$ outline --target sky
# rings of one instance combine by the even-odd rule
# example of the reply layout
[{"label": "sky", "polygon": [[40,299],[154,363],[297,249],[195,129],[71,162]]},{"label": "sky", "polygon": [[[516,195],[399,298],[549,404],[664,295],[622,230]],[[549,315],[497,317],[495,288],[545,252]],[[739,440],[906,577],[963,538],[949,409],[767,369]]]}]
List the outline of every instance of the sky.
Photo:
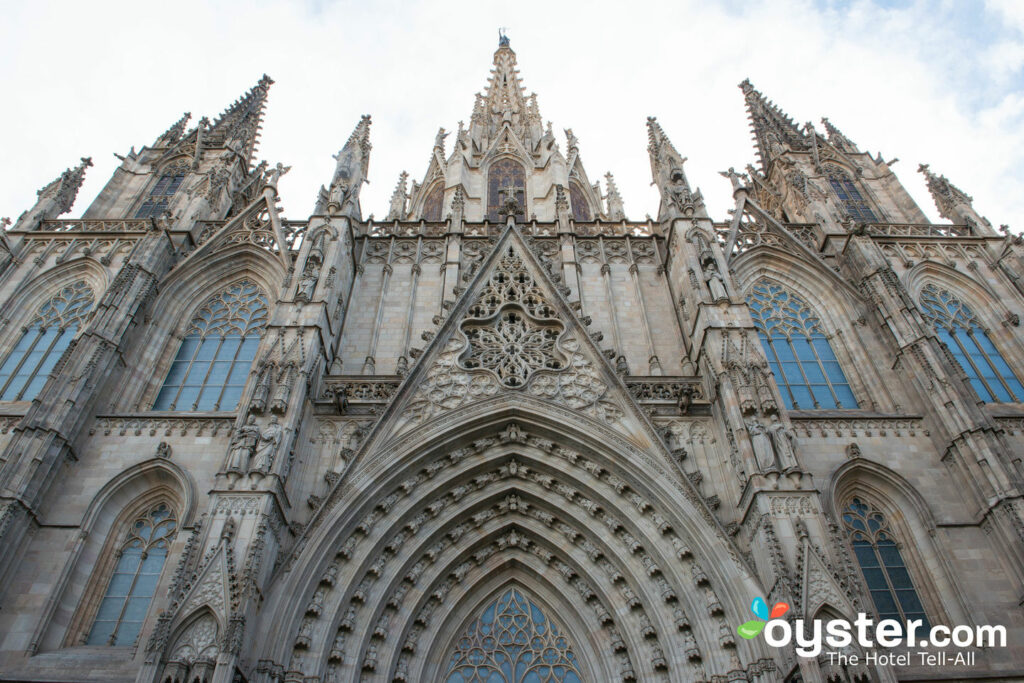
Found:
[{"label": "sky", "polygon": [[470,118],[475,93],[484,89],[500,27],[506,27],[527,91],[537,93],[542,118],[552,121],[564,151],[563,128],[573,128],[591,182],[613,171],[630,220],[658,213],[646,147],[646,116],[655,115],[687,163],[689,182],[702,190],[711,216],[724,221],[732,204],[730,183],[717,172],[755,162],[755,156],[739,84],[746,77],[799,123],[827,118],[863,149],[899,161],[893,169],[929,218],[940,220],[917,167],[924,162],[975,198],[975,207],[995,224],[1024,229],[1024,2],[1017,0],[822,0],[590,2],[421,2],[326,0],[248,0],[244,3],[177,2],[29,2],[0,0],[0,80],[5,96],[0,104],[0,215],[15,218],[34,203],[36,191],[86,155],[95,161],[69,217],[80,216],[120,163],[113,155],[149,144],[185,111],[214,117],[266,73],[273,78],[258,157],[292,166],[278,186],[285,217],[300,220],[311,213],[319,186],[330,181],[336,153],[364,112],[373,116],[369,178],[361,199],[364,215],[383,216],[401,170],[422,181],[438,126],[451,130]]}]

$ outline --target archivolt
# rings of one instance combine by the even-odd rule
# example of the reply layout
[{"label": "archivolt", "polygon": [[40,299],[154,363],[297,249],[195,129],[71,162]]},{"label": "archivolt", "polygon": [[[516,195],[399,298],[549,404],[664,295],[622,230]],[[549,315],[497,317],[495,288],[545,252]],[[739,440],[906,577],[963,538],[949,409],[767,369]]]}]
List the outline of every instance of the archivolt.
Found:
[{"label": "archivolt", "polygon": [[[606,646],[609,658],[641,675],[695,676],[706,666],[713,672],[740,669],[740,653],[748,663],[766,655],[756,644],[734,641],[731,623],[742,616],[738,606],[756,586],[738,565],[727,580],[720,557],[729,552],[697,534],[688,534],[683,514],[633,478],[627,482],[620,464],[559,445],[543,435],[530,435],[507,421],[466,446],[439,445],[407,467],[394,470],[383,484],[363,491],[313,547],[300,552],[309,566],[289,567],[293,574],[277,586],[264,614],[271,621],[265,651],[292,662],[290,668],[320,673],[326,666],[346,680],[366,669],[414,681],[426,674],[422,650],[409,651],[409,642],[419,642],[432,612],[443,606],[454,586],[460,595],[472,595],[476,576],[513,556],[540,576],[561,577],[587,607],[575,616]],[[310,596],[297,604],[286,599],[288,595]],[[687,540],[699,542],[696,555]],[[724,606],[712,584],[727,598]]]}]

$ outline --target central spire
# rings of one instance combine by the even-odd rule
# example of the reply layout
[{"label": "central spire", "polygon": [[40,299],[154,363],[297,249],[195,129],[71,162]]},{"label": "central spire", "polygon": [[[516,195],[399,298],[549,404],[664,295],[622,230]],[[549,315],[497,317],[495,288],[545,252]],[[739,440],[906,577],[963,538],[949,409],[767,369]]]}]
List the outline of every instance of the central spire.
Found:
[{"label": "central spire", "polygon": [[484,93],[478,94],[471,119],[469,135],[482,149],[486,149],[496,139],[506,124],[529,151],[533,151],[542,134],[542,122],[537,105],[536,94],[526,95],[518,72],[515,52],[511,49],[508,37],[504,33],[500,33],[498,50],[494,53],[493,66]]}]

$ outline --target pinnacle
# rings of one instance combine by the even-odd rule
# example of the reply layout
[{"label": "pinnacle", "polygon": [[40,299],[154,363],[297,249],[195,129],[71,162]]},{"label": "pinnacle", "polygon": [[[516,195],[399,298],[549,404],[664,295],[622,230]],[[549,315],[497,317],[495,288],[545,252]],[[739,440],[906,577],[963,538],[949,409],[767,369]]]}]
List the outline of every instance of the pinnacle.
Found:
[{"label": "pinnacle", "polygon": [[738,85],[744,94],[749,117],[763,169],[767,167],[787,146],[791,149],[805,149],[807,145],[804,134],[789,116],[754,87],[748,78]]}]

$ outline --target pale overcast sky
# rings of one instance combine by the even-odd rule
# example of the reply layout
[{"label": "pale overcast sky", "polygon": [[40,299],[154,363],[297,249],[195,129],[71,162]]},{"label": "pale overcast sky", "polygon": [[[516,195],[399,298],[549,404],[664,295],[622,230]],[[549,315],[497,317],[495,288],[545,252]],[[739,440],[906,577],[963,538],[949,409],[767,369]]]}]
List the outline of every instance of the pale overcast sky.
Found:
[{"label": "pale overcast sky", "polygon": [[731,203],[729,183],[717,171],[754,162],[754,153],[738,82],[747,77],[800,123],[827,117],[865,150],[901,159],[894,169],[928,216],[939,219],[916,166],[925,161],[975,198],[975,206],[994,223],[1024,229],[1024,7],[1020,0],[894,0],[723,2],[673,0],[642,2],[388,2],[249,0],[244,3],[173,2],[30,2],[3,0],[0,51],[4,164],[0,168],[0,215],[15,218],[33,203],[36,191],[83,155],[95,161],[70,216],[79,216],[119,164],[112,154],[148,144],[185,111],[214,117],[266,72],[274,79],[258,156],[293,167],[279,186],[286,217],[308,217],[320,185],[330,180],[336,153],[363,112],[373,114],[370,184],[363,189],[363,212],[383,216],[400,171],[422,180],[438,126],[451,130],[470,117],[475,93],[483,89],[497,42],[497,26],[507,27],[527,91],[537,91],[542,117],[553,122],[564,150],[563,128],[571,127],[580,141],[582,159],[592,181],[612,170],[624,197],[627,216],[638,220],[658,210],[646,149],[645,117],[655,114],[683,156],[691,183],[702,189],[713,217],[724,221]]}]

